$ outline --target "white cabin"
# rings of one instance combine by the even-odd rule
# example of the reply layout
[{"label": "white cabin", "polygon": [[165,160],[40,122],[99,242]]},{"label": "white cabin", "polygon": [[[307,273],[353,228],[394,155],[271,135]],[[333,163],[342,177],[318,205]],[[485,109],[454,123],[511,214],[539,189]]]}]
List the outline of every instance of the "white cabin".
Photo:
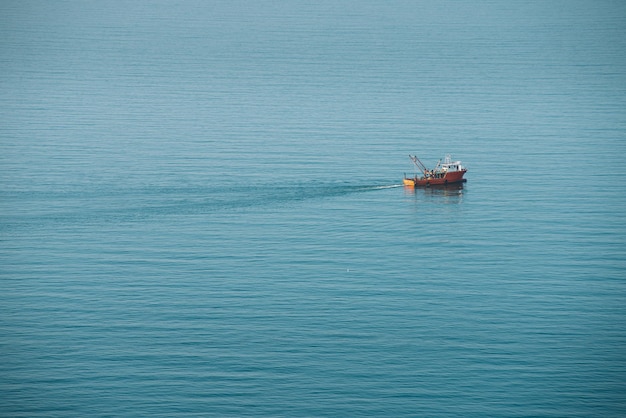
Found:
[{"label": "white cabin", "polygon": [[446,155],[446,156],[443,163],[440,169],[444,172],[453,172],[462,171],[465,169],[462,165],[461,161],[456,161],[452,162],[451,159],[450,155]]}]

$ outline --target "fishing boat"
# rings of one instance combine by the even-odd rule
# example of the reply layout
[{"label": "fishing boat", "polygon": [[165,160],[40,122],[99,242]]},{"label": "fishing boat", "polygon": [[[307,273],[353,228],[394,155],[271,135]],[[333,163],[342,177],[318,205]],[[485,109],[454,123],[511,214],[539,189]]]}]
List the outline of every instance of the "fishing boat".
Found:
[{"label": "fishing boat", "polygon": [[415,156],[409,155],[410,158],[422,174],[421,176],[416,175],[410,178],[405,175],[403,180],[403,184],[408,187],[426,187],[461,183],[467,181],[463,177],[467,170],[460,161],[452,161],[450,155],[446,155],[443,162],[440,159],[434,169],[430,170]]}]

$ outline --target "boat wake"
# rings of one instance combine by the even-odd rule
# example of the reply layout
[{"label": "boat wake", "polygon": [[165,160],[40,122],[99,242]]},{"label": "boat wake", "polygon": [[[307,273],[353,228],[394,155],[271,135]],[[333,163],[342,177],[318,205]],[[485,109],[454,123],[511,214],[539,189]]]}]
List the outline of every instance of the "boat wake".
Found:
[{"label": "boat wake", "polygon": [[[360,184],[350,184],[342,183],[334,184],[329,184],[310,185],[290,186],[285,186],[280,188],[288,195],[299,196],[305,199],[312,198],[320,198],[333,197],[358,193],[362,193],[403,187],[403,184],[364,185]],[[291,189],[288,191],[285,189]]]},{"label": "boat wake", "polygon": [[[161,216],[199,215],[224,212],[229,213],[254,209],[299,204],[303,202],[330,199],[362,193],[379,191],[402,187],[402,184],[378,184],[335,182],[319,182],[303,183],[293,183],[246,185],[217,185],[205,187],[168,187],[122,188],[99,190],[96,198],[88,200],[88,204],[75,205],[69,203],[62,205],[63,210],[52,211],[45,214],[37,213],[35,218],[41,221],[64,223],[77,222],[83,224],[103,222],[134,222]],[[62,201],[72,202],[73,194],[57,196]],[[24,214],[24,222],[30,221],[28,216]]]},{"label": "boat wake", "polygon": [[325,183],[312,185],[308,184],[284,185],[277,188],[272,188],[272,194],[279,199],[283,198],[298,200],[321,198],[327,198],[358,193],[371,192],[379,190],[398,188],[404,186],[401,184],[376,184],[370,185],[342,183]]},{"label": "boat wake", "polygon": [[372,186],[371,185],[370,190],[376,190],[389,189],[394,188],[403,187],[403,184],[392,184],[394,185],[376,186]]},{"label": "boat wake", "polygon": [[246,207],[247,206],[260,206],[283,205],[292,202],[300,202],[310,200],[328,199],[362,193],[378,191],[403,187],[403,184],[352,184],[351,183],[318,183],[314,184],[304,183],[273,185],[260,185],[256,187],[241,190],[235,189],[229,191],[227,199],[238,197],[230,202],[236,202],[236,206]]}]

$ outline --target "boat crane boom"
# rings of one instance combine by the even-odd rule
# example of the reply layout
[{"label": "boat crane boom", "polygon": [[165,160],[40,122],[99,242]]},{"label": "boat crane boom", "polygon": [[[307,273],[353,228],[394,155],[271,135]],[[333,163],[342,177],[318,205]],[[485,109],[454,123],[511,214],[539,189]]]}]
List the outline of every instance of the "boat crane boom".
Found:
[{"label": "boat crane boom", "polygon": [[425,176],[428,170],[425,166],[419,159],[417,156],[409,155],[410,158],[413,162]]}]

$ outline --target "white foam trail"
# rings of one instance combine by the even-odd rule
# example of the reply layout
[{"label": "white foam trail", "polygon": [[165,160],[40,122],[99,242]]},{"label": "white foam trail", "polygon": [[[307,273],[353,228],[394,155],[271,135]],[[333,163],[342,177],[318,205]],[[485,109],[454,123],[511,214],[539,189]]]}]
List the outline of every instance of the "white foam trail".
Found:
[{"label": "white foam trail", "polygon": [[400,184],[393,184],[395,185],[378,186],[374,186],[370,189],[374,190],[385,189],[402,187],[404,185]]}]

